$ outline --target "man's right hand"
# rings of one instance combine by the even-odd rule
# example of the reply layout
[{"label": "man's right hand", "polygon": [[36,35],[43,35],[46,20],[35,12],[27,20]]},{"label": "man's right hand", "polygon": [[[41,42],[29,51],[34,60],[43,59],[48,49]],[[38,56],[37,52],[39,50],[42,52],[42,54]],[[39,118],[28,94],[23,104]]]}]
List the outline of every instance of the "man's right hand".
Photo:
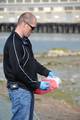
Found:
[{"label": "man's right hand", "polygon": [[50,84],[47,82],[41,81],[40,85],[40,89],[43,90],[48,90],[50,88]]}]

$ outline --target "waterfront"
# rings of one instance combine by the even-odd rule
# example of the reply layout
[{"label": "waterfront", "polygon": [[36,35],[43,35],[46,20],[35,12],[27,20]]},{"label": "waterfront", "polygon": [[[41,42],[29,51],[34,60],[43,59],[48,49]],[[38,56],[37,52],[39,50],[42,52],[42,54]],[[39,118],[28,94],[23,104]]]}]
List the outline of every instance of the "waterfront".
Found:
[{"label": "waterfront", "polygon": [[[50,49],[55,48],[65,48],[73,50],[80,50],[80,34],[47,34],[43,33],[45,34],[37,33],[33,33],[35,34],[32,34],[30,38],[33,46],[33,49],[35,53],[46,52]],[[0,54],[4,53],[3,52],[3,50],[4,44],[6,40],[10,33],[0,33]]]},{"label": "waterfront", "polygon": [[[38,33],[40,34],[36,33],[33,33],[30,38],[33,48],[34,53],[39,53],[48,52],[48,50],[55,48],[64,48],[69,49],[75,51],[76,51],[80,50],[80,34],[44,34]],[[8,37],[10,33],[0,33],[0,54],[3,54],[3,48],[7,38],[8,38]],[[3,72],[3,68],[2,70],[3,66],[1,62],[0,65],[0,79],[3,80],[5,79]]]}]

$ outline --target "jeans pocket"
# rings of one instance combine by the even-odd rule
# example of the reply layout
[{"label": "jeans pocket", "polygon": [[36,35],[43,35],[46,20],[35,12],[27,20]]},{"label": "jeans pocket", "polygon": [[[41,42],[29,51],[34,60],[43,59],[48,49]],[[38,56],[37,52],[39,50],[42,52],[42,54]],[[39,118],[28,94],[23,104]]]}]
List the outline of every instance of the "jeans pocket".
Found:
[{"label": "jeans pocket", "polygon": [[23,89],[20,100],[21,104],[24,105],[30,104],[31,100],[31,95],[30,91],[28,91]]}]

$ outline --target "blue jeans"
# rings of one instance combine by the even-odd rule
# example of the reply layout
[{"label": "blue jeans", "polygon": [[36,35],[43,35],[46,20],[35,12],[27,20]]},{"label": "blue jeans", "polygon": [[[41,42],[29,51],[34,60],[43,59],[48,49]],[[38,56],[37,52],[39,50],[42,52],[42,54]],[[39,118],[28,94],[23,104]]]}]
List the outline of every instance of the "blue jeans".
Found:
[{"label": "blue jeans", "polygon": [[11,120],[33,120],[33,116],[34,106],[34,94],[27,90],[20,88],[13,90],[9,89],[9,96],[12,103],[12,111],[13,115]]}]

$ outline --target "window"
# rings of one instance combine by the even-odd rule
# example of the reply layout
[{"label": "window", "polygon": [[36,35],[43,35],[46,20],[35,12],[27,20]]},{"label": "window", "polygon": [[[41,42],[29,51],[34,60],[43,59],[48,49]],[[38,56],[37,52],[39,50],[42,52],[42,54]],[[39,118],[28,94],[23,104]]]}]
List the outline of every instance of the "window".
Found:
[{"label": "window", "polygon": [[0,11],[4,11],[4,8],[0,8]]},{"label": "window", "polygon": [[25,2],[31,2],[31,0],[25,0]]},{"label": "window", "polygon": [[14,0],[8,0],[8,3],[14,3]]},{"label": "window", "polygon": [[50,0],[42,0],[42,2],[48,2]]},{"label": "window", "polygon": [[63,8],[66,10],[73,10],[73,7],[70,6],[68,7]]},{"label": "window", "polygon": [[76,6],[75,8],[76,10],[80,10],[80,6]]},{"label": "window", "polygon": [[6,3],[6,0],[0,0],[0,3]]},{"label": "window", "polygon": [[68,0],[61,0],[61,2],[68,2]]},{"label": "window", "polygon": [[31,7],[27,9],[30,11],[34,11],[34,8]]},{"label": "window", "polygon": [[40,0],[34,0],[34,2],[40,2]]},{"label": "window", "polygon": [[43,7],[39,7],[39,9],[38,7],[39,11],[43,11]]},{"label": "window", "polygon": [[51,0],[51,2],[58,2],[58,0]]},{"label": "window", "polygon": [[16,2],[21,3],[23,1],[21,0],[16,0]]},{"label": "window", "polygon": [[77,0],[70,0],[70,2],[77,2]]}]

